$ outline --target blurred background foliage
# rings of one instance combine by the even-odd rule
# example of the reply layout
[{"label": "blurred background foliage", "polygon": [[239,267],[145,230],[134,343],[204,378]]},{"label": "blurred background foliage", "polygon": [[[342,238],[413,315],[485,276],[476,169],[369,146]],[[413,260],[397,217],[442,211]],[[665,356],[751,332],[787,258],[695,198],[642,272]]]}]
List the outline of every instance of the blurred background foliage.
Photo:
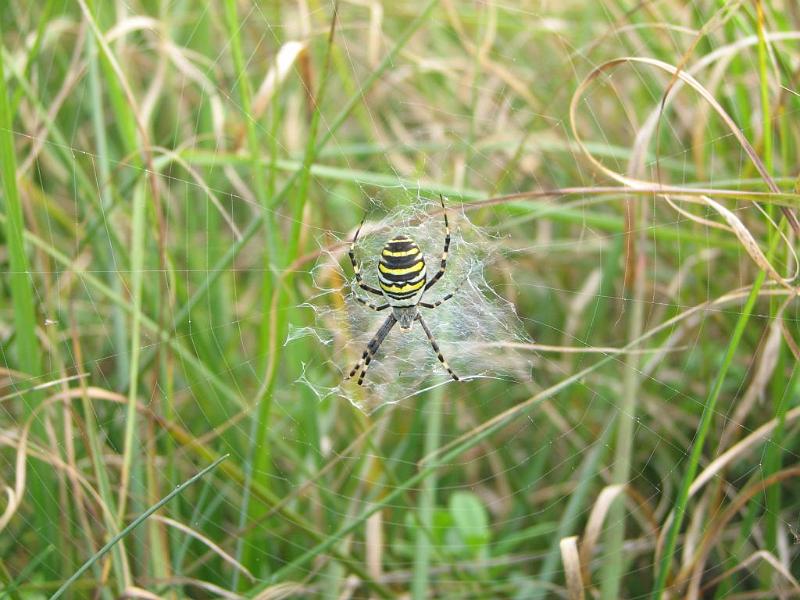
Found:
[{"label": "blurred background foliage", "polygon": [[[1,45],[2,243],[0,247],[0,485],[0,578],[7,598],[46,598],[62,587],[71,598],[405,597],[484,598],[794,597],[798,595],[797,368],[793,209],[797,204],[800,9],[794,0],[484,2],[346,0],[331,2],[9,0],[0,5]],[[312,324],[299,305],[318,293],[310,273],[321,249],[347,260],[341,243],[375,205],[402,206],[440,194],[492,236],[495,259],[487,276],[497,294],[513,302],[531,343],[520,347],[534,363],[534,381],[487,380],[447,385],[368,415],[339,399],[321,400],[297,379],[309,375],[338,384],[336,365],[358,360],[344,330],[329,348],[309,338],[283,347],[289,327]],[[184,489],[129,534],[122,529],[211,462],[228,453],[219,467]]]}]

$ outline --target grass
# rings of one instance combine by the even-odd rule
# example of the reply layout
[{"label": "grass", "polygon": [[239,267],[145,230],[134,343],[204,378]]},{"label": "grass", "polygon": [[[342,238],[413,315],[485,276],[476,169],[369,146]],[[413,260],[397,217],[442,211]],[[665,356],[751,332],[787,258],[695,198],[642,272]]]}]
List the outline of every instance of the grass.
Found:
[{"label": "grass", "polygon": [[[790,2],[738,2],[460,3],[432,0],[403,3],[256,3],[238,0],[116,3],[12,0],[0,6],[0,382],[0,597],[341,598],[751,597],[800,594],[797,535],[798,348],[793,280],[800,96],[796,84],[800,14]],[[335,395],[321,398],[303,380],[333,387],[361,351],[350,341],[371,315],[320,288],[341,286],[351,275],[343,245],[365,214],[377,221],[382,207],[446,195],[454,222],[462,212],[492,236],[487,281],[513,303],[531,343],[520,350],[534,362],[533,378],[477,379],[435,388],[366,415]],[[350,330],[334,330],[330,345],[308,336],[285,343],[294,327],[331,327],[301,305],[306,302],[340,311],[356,310]],[[341,260],[342,272],[320,267],[326,252]],[[438,377],[438,362],[428,356],[414,359]],[[379,353],[376,362],[403,369],[399,358]],[[441,339],[445,356],[458,356],[459,346]]]},{"label": "grass", "polygon": [[[36,416],[42,400],[40,394],[30,389],[42,374],[42,354],[36,338],[36,322],[34,308],[34,286],[29,274],[31,270],[24,244],[24,226],[21,199],[17,183],[10,90],[4,85],[0,93],[0,152],[3,156],[2,167],[3,208],[5,215],[4,244],[7,255],[8,275],[6,284],[10,290],[10,298],[15,308],[12,315],[15,334],[16,369],[25,374],[21,387],[29,389],[21,416],[26,420],[35,419],[39,435],[44,435],[44,423]],[[47,494],[47,489],[53,482],[43,465],[38,463],[32,467],[30,488],[43,500],[43,509],[36,517],[36,525],[41,534],[41,542],[60,540],[56,523],[57,505]],[[4,69],[0,64],[0,81],[5,81]],[[51,564],[58,566],[52,554],[48,558]]]},{"label": "grass", "polygon": [[185,486],[191,485],[218,467],[223,460],[227,459],[229,455],[224,455],[206,467],[183,484],[178,486],[166,496],[138,516],[101,548],[96,552],[80,567],[52,594],[51,598],[55,599],[61,597],[69,589],[70,585],[76,582],[84,572],[90,568],[137,527],[143,523],[153,514],[173,498],[180,494]]}]

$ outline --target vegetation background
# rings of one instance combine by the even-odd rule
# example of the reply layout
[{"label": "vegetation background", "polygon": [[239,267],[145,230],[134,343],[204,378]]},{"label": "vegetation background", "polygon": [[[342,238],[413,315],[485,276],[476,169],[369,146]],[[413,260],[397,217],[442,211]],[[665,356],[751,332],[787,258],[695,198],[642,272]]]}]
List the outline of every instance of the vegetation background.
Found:
[{"label": "vegetation background", "polygon": [[[495,2],[341,0],[284,2],[156,0],[8,0],[0,5],[0,158],[2,165],[0,316],[0,577],[2,598],[377,598],[786,598],[799,596],[798,336],[794,281],[796,270],[800,9],[794,0],[634,0]],[[332,238],[348,239],[376,196],[403,205],[441,194],[495,238],[489,280],[515,307],[533,343],[518,348],[534,361],[534,381],[483,380],[443,386],[367,415],[336,397],[323,400],[297,381],[307,369],[332,385],[357,356],[345,330],[331,348],[307,338],[283,347],[290,326],[309,325],[299,305],[318,293],[309,272],[322,247],[348,259]]]}]

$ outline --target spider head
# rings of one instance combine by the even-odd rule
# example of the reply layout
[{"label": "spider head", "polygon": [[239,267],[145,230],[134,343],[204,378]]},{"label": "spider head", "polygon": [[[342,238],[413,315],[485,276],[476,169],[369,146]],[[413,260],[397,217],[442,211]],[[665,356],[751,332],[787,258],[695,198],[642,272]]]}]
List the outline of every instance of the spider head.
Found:
[{"label": "spider head", "polygon": [[402,307],[393,307],[393,314],[398,323],[399,327],[403,330],[409,330],[411,327],[417,315],[417,306],[404,306]]}]

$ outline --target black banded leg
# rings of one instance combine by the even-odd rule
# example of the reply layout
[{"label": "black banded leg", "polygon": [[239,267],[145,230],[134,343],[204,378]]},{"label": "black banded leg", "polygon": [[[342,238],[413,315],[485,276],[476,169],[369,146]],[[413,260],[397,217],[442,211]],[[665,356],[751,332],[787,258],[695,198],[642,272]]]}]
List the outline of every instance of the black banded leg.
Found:
[{"label": "black banded leg", "polygon": [[431,332],[421,315],[417,315],[416,320],[419,321],[425,333],[431,344],[434,351],[437,355],[438,360],[439,360],[450,375],[455,381],[459,381],[460,379],[452,370],[440,351],[440,349]]},{"label": "black banded leg", "polygon": [[372,303],[367,300],[362,298],[355,294],[353,296],[357,302],[375,311],[380,311],[384,310],[390,306],[389,304],[377,305]]},{"label": "black banded leg", "polygon": [[421,302],[418,304],[421,306],[429,309],[433,309],[439,306],[448,300],[454,297],[455,294],[459,291],[466,279],[465,279],[451,292],[445,295],[444,297],[433,303]]},{"label": "black banded leg", "polygon": [[365,361],[357,382],[359,386],[363,385],[363,382],[370,364],[372,359],[373,355],[368,355]]},{"label": "black banded leg", "polygon": [[361,229],[366,218],[366,215],[360,224],[350,245],[349,252],[349,256],[354,273],[359,287],[368,292],[376,295],[383,296],[383,293],[379,290],[370,286],[364,282],[361,276],[360,269],[355,257],[355,246]]},{"label": "black banded leg", "polygon": [[381,327],[370,341],[362,354],[361,358],[350,372],[346,379],[350,379],[359,371],[361,371],[358,381],[358,385],[362,385],[369,364],[380,346],[390,331],[397,321],[393,314],[390,314]]},{"label": "black banded leg", "polygon": [[420,306],[422,306],[426,308],[433,309],[439,306],[448,300],[452,298],[455,294],[455,292],[451,292],[445,296],[441,299],[433,303],[420,302]]},{"label": "black banded leg", "polygon": [[447,260],[451,238],[449,227],[448,219],[443,197],[440,193],[440,200],[443,212],[445,227],[445,236],[444,249],[441,258],[440,269],[431,280],[427,282],[424,289],[427,290],[431,288],[445,273]]}]

